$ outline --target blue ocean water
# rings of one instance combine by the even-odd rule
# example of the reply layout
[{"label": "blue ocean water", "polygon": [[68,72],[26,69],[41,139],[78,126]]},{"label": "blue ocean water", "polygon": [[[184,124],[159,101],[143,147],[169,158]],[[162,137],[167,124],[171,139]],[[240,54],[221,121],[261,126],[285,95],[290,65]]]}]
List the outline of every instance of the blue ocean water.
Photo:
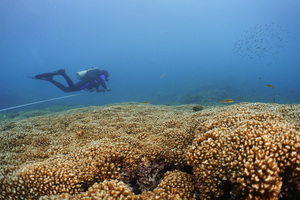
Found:
[{"label": "blue ocean water", "polygon": [[[35,80],[26,77],[64,68],[74,82],[78,81],[75,76],[78,71],[93,67],[99,67],[110,72],[110,81],[106,84],[111,89],[111,93],[101,93],[81,91],[82,95],[18,108],[16,111],[28,109],[40,109],[54,105],[87,106],[133,101],[139,102],[150,101],[155,104],[186,104],[191,103],[207,105],[219,105],[223,99],[234,99],[234,103],[247,102],[284,103],[300,103],[300,36],[300,1],[294,0],[283,1],[265,0],[240,1],[236,0],[221,1],[177,0],[130,0],[126,1],[122,0],[64,0],[46,0],[40,1],[32,0],[0,1],[0,110],[16,106],[74,94],[63,92],[47,81]],[[54,79],[66,84],[63,78],[56,76]],[[275,88],[266,87],[267,83]]]}]

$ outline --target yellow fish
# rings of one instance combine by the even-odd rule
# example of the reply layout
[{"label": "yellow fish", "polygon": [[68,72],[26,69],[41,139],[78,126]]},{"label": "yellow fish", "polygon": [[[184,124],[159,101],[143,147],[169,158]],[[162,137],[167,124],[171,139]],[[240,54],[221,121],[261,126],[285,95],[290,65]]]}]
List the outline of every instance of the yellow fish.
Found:
[{"label": "yellow fish", "polygon": [[142,104],[148,104],[152,102],[150,102],[142,102]]},{"label": "yellow fish", "polygon": [[231,103],[235,102],[231,99],[226,99],[222,101],[220,102],[222,103]]},{"label": "yellow fish", "polygon": [[270,88],[274,89],[274,86],[272,85],[264,85],[267,87],[272,87]]},{"label": "yellow fish", "polygon": [[164,77],[165,75],[164,73],[160,78]]}]

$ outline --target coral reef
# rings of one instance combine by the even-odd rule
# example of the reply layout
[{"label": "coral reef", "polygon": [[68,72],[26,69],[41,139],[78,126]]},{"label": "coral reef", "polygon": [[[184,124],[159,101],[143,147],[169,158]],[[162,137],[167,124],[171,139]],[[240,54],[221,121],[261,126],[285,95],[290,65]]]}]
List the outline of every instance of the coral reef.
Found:
[{"label": "coral reef", "polygon": [[16,121],[10,128],[2,127],[0,137],[0,199],[146,199],[246,199],[275,199],[292,196],[300,189],[300,157],[299,153],[300,143],[300,110],[298,105],[257,104],[243,103],[225,107],[208,107],[200,112],[192,112],[193,105],[173,106],[161,106],[117,105],[102,107],[95,107],[62,113],[51,117],[34,117],[24,120]]},{"label": "coral reef", "polygon": [[170,171],[165,174],[165,177],[153,192],[145,192],[140,195],[136,195],[132,193],[128,186],[121,181],[113,180],[105,180],[100,183],[96,183],[89,188],[88,191],[76,195],[72,195],[65,193],[60,195],[44,196],[39,199],[44,200],[49,200],[70,199],[68,200],[77,199],[87,199],[85,200],[94,199],[116,199],[147,200],[170,199],[176,199],[174,200],[185,199],[189,199],[193,198],[194,184],[192,176],[185,173],[176,170],[172,172]]},{"label": "coral reef", "polygon": [[296,163],[300,163],[300,156],[298,157],[300,142],[300,135],[294,128],[294,126],[286,122],[282,117],[266,112],[258,113],[252,112],[247,109],[240,108],[220,114],[214,119],[205,124],[200,124],[199,131],[205,127],[208,128],[195,139],[188,155],[189,161],[193,168],[196,176],[200,178],[201,184],[200,189],[204,197],[222,197],[227,189],[230,185],[230,190],[234,190],[240,195],[239,198],[246,199],[252,199],[253,197],[261,199],[273,199],[278,198],[282,184],[282,177],[279,175],[286,172],[286,168],[292,171],[293,177],[297,182],[299,170]]}]

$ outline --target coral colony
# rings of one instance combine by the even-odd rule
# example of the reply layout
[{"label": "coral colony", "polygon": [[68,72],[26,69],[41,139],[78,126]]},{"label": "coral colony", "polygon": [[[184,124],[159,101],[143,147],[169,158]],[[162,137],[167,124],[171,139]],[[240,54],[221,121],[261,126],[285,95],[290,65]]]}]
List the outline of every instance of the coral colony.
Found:
[{"label": "coral colony", "polygon": [[156,106],[124,105],[75,109],[52,117],[33,117],[1,127],[0,150],[0,199],[134,199],[138,200],[147,199],[281,199],[298,198],[300,185],[300,122],[300,106],[253,103],[241,103],[224,107],[207,107],[195,113],[193,105],[171,106]]}]

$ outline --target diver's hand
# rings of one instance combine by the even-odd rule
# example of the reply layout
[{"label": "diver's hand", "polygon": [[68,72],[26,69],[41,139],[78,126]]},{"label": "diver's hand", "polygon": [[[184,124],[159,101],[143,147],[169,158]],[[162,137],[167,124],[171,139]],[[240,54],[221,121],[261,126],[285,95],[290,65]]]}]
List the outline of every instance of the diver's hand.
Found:
[{"label": "diver's hand", "polygon": [[111,89],[107,87],[106,91],[110,91]]}]

